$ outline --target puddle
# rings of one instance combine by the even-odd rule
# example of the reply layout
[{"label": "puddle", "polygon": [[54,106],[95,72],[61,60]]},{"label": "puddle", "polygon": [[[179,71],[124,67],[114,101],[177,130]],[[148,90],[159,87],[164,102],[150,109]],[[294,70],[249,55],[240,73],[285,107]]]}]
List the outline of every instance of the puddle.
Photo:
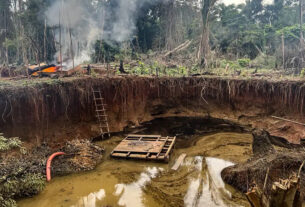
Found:
[{"label": "puddle", "polygon": [[144,206],[143,201],[142,203],[143,192],[142,190],[148,182],[150,182],[152,178],[155,178],[158,174],[160,172],[164,170],[163,168],[158,168],[155,167],[151,168],[147,168],[145,172],[141,174],[139,180],[131,184],[119,184],[115,185],[116,190],[114,194],[120,198],[118,202],[118,205],[123,206],[128,206],[140,207]]},{"label": "puddle", "polygon": [[[234,164],[222,158],[194,156],[194,146],[186,149],[182,150],[188,154],[179,171],[175,172],[169,170],[182,149],[176,149],[176,154],[169,165],[160,163],[119,160],[107,159],[95,170],[91,172],[56,178],[49,183],[44,191],[34,198],[24,199],[18,202],[18,206],[23,207],[95,207],[113,206],[136,207],[150,207],[173,206],[198,207],[207,206],[212,207],[216,206],[227,207],[248,206],[239,204],[246,202],[242,195],[225,185],[220,176],[221,171],[226,167]],[[237,195],[238,199],[232,200],[232,194]],[[106,149],[106,153],[109,154],[109,149]],[[220,141],[218,145],[224,145]]]},{"label": "puddle", "polygon": [[[225,188],[225,184],[221,178],[221,171],[225,168],[234,165],[234,163],[226,161],[221,159],[208,157],[208,158],[199,157],[195,157],[193,162],[195,163],[195,169],[197,170],[196,177],[190,178],[188,190],[186,196],[184,197],[184,201],[185,207],[196,207],[207,206],[212,207],[221,206],[225,207],[234,206],[238,206],[240,205],[231,204],[229,203],[231,199],[231,192]],[[205,169],[202,167],[205,166]],[[228,200],[228,202],[225,201]]]},{"label": "puddle", "polygon": [[131,206],[135,207],[158,206],[151,197],[143,193],[143,188],[154,178],[167,167],[165,164],[150,164],[112,160],[108,160],[103,163],[94,171],[87,173],[56,178],[52,181],[42,193],[32,198],[23,200],[17,203],[21,207],[89,207],[112,206]]}]

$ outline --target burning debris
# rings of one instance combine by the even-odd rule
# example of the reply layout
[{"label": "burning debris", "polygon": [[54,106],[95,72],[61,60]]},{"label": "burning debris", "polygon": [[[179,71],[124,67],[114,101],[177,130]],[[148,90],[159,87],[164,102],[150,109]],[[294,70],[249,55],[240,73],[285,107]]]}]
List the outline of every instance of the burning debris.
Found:
[{"label": "burning debris", "polygon": [[33,77],[45,77],[43,76],[51,77],[53,76],[59,71],[60,67],[52,64],[53,65],[48,65],[44,63],[40,65],[31,65],[28,69],[28,74],[32,76]]}]

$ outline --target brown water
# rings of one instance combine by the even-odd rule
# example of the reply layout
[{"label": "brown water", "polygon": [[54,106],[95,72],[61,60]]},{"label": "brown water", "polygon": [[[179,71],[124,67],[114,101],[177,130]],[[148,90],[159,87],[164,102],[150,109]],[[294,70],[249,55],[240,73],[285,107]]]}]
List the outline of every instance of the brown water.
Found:
[{"label": "brown water", "polygon": [[[176,149],[169,164],[109,159],[107,155],[104,162],[91,172],[56,178],[52,180],[41,194],[33,198],[25,199],[18,202],[19,207],[92,207],[115,206],[138,207],[181,206],[189,207],[214,206],[232,207],[239,206],[248,206],[246,201],[243,195],[223,183],[219,173],[226,167],[232,165],[236,161],[245,159],[249,157],[248,151],[250,146],[250,136],[244,134],[228,133],[221,133],[213,135],[199,138],[194,146],[184,149]],[[188,154],[181,168],[176,172],[169,170],[175,160],[183,152]],[[115,138],[112,142],[102,142],[101,144],[107,147],[106,154],[109,154],[111,148],[118,142],[119,138]],[[230,155],[235,156],[236,153],[240,154],[240,158],[230,159]],[[239,144],[241,140],[248,143],[249,145],[243,144],[243,147]],[[225,160],[223,156],[229,157]]]}]

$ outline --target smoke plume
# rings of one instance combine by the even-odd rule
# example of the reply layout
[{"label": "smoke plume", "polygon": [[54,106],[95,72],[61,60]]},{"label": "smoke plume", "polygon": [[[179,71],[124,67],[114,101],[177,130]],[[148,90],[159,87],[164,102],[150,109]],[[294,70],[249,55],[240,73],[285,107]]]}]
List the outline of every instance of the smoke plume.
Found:
[{"label": "smoke plume", "polygon": [[97,40],[101,40],[109,42],[123,42],[132,38],[136,31],[136,22],[139,12],[144,6],[154,4],[161,0],[106,0],[102,1],[90,0],[55,0],[46,12],[47,20],[48,25],[56,28],[56,38],[58,51],[55,58],[59,57],[59,44],[61,41],[63,60],[69,69],[72,65],[72,54],[75,59],[75,66],[90,60],[90,55],[93,51],[93,45]]}]

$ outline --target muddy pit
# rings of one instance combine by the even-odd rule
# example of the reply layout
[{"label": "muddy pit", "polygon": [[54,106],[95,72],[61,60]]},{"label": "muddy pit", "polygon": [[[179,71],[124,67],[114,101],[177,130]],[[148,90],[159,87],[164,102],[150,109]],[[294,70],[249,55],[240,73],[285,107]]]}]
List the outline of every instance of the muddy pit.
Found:
[{"label": "muddy pit", "polygon": [[[224,184],[221,177],[221,171],[228,166],[243,162],[252,156],[251,145],[253,136],[247,132],[247,128],[219,119],[191,117],[171,117],[157,119],[146,123],[135,129],[126,129],[125,133],[132,132],[158,134],[157,132],[167,135],[177,135],[178,140],[169,163],[148,162],[127,160],[119,160],[110,158],[110,153],[117,144],[124,138],[124,134],[117,134],[109,140],[96,142],[105,148],[105,154],[102,162],[94,171],[55,178],[49,183],[44,191],[33,198],[19,200],[18,205],[22,207],[39,206],[43,207],[60,206],[64,207],[81,206],[130,206],[134,207],[183,206],[249,206],[247,201],[243,194]],[[186,153],[187,157],[178,171],[170,170],[181,153]]]},{"label": "muddy pit", "polygon": [[[181,78],[177,79],[159,78],[140,78],[116,77],[114,78],[72,79],[51,83],[39,82],[32,85],[17,85],[0,87],[0,129],[7,137],[20,136],[30,148],[47,142],[52,150],[60,149],[68,140],[79,139],[90,139],[98,134],[91,91],[92,88],[100,88],[104,94],[108,109],[111,131],[125,131],[114,134],[110,140],[96,143],[105,149],[103,160],[94,171],[55,178],[43,192],[32,198],[17,201],[19,206],[158,206],[249,206],[242,190],[248,183],[244,179],[235,186],[239,191],[223,183],[220,173],[222,169],[239,163],[236,175],[246,175],[242,169],[244,164],[252,157],[252,128],[264,128],[271,133],[270,141],[275,145],[292,149],[305,138],[304,127],[272,118],[271,115],[304,122],[305,88],[303,82],[274,82],[262,80],[243,80],[212,78]],[[177,142],[169,164],[160,163],[110,159],[110,151],[129,133],[134,134],[160,134],[164,136],[177,136]],[[187,157],[181,168],[176,172],[169,170],[181,153],[187,153]],[[54,163],[61,162],[59,157]]]},{"label": "muddy pit", "polygon": [[[60,206],[66,207],[75,206],[131,206],[136,207],[145,206],[149,207],[168,206],[201,206],[205,204],[210,204],[207,206],[220,206],[248,206],[244,196],[230,187],[225,185],[220,176],[221,171],[226,167],[233,165],[233,163],[241,162],[247,159],[251,156],[250,143],[251,145],[251,136],[248,134],[232,133],[217,133],[212,135],[196,137],[197,140],[196,145],[185,148],[176,148],[169,164],[157,163],[151,163],[138,161],[114,160],[109,157],[109,153],[116,143],[120,141],[123,137],[115,137],[110,141],[99,142],[99,145],[106,147],[106,159],[92,172],[78,174],[55,178],[46,188],[42,193],[35,197],[19,201],[18,206],[25,207],[39,206],[43,207]],[[184,162],[182,167],[176,172],[169,170],[180,153],[187,153],[187,157]]]}]

